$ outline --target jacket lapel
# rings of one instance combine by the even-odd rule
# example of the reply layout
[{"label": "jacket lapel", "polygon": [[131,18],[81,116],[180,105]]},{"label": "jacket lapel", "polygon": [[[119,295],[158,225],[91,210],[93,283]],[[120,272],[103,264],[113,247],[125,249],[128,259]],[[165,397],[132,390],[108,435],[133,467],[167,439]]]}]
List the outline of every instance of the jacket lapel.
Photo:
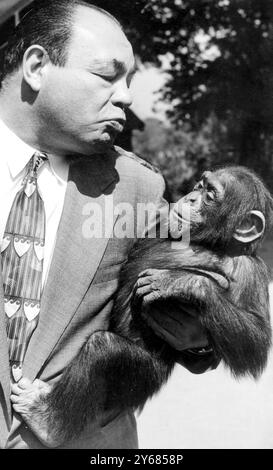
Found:
[{"label": "jacket lapel", "polygon": [[[35,378],[76,311],[94,276],[106,248],[110,235],[100,238],[88,238],[84,236],[82,231],[83,223],[87,217],[84,213],[90,202],[96,203],[103,209],[108,194],[111,195],[118,179],[118,175],[114,167],[114,163],[111,159],[104,156],[98,156],[86,161],[71,164],[63,211],[58,231],[57,238],[48,277],[42,297],[39,324],[31,339],[26,356],[24,366],[24,375],[32,380]],[[109,234],[113,228],[113,221],[110,227],[106,227]]]}]

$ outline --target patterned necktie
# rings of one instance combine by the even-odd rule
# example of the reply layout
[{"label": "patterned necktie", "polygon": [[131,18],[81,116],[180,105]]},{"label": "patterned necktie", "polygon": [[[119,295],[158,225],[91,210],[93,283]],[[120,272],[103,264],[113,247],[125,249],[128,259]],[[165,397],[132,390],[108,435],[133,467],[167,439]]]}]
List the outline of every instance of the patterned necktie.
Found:
[{"label": "patterned necktie", "polygon": [[37,187],[37,172],[47,159],[46,155],[36,152],[31,159],[29,163],[26,176],[22,183],[22,187],[15,196],[8,218],[1,248],[2,256],[2,266],[4,290],[4,297],[10,362],[13,377],[16,382],[22,377],[22,366],[30,338],[38,323],[40,308],[41,289],[45,234],[45,214],[44,205]]}]

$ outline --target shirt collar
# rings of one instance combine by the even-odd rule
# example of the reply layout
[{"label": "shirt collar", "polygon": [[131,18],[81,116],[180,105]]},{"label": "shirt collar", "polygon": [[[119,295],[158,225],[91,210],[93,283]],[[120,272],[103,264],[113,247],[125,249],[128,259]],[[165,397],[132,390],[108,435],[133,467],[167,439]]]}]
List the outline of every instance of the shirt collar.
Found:
[{"label": "shirt collar", "polygon": [[32,147],[27,144],[22,140],[13,132],[6,126],[2,120],[0,120],[0,130],[1,146],[4,151],[1,154],[0,159],[5,161],[10,171],[12,177],[14,178],[24,169],[36,150]]},{"label": "shirt collar", "polygon": [[48,158],[49,169],[55,177],[62,185],[66,182],[68,177],[69,165],[66,159],[52,154],[47,154]]}]

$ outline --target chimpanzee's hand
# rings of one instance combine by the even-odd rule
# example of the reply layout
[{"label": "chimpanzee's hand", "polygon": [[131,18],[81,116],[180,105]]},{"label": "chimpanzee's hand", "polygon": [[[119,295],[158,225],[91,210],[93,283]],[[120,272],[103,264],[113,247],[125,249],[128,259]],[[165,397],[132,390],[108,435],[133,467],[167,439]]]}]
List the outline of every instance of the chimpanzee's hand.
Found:
[{"label": "chimpanzee's hand", "polygon": [[[160,337],[176,350],[182,351],[188,349],[204,347],[208,345],[206,333],[199,320],[199,313],[195,308],[185,301],[183,301],[183,295],[180,295],[181,289],[181,273],[179,273],[179,282],[180,292],[176,291],[174,274],[167,270],[148,269],[139,274],[139,278],[135,286],[133,302],[136,305],[141,302],[142,307],[141,309],[142,315],[148,325],[152,328],[156,335]],[[181,302],[178,301],[181,296]]]},{"label": "chimpanzee's hand", "polygon": [[170,296],[174,295],[173,288],[173,277],[172,273],[168,270],[162,269],[163,270],[155,269],[147,269],[140,273],[137,281],[134,288],[133,299],[133,303],[137,304],[141,302],[143,307],[157,300],[163,300],[170,297]]},{"label": "chimpanzee's hand", "polygon": [[143,309],[142,316],[147,323],[153,330],[156,335],[160,337],[176,350],[181,351],[188,349],[201,348],[208,346],[208,340],[204,329],[199,321],[198,314],[189,306],[182,307],[178,309],[174,305],[170,305],[167,309],[163,308],[163,304],[158,306],[154,304]]}]

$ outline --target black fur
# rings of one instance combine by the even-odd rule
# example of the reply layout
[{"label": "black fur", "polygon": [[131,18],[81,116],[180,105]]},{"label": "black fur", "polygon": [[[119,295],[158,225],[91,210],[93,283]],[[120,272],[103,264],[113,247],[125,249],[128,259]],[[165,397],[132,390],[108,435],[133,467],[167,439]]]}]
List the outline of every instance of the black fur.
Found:
[{"label": "black fur", "polygon": [[[218,244],[211,243],[213,249],[209,248],[207,241],[212,239],[213,226],[206,225],[207,238],[203,239],[199,230],[198,244],[179,250],[173,249],[172,240],[148,239],[139,241],[132,250],[121,272],[120,283],[111,318],[109,331],[98,331],[91,335],[48,396],[44,400],[41,409],[45,410],[54,435],[58,441],[65,441],[79,434],[90,420],[99,419],[105,409],[120,411],[130,408],[136,409],[140,407],[161,388],[171,374],[174,364],[174,350],[155,335],[142,318],[140,313],[145,303],[139,302],[132,303],[134,290],[139,273],[147,269],[156,269],[154,275],[157,280],[157,289],[153,302],[144,306],[149,309],[149,305],[161,309],[167,309],[170,302],[180,309],[182,304],[190,304],[195,307],[217,356],[227,365],[235,376],[251,375],[257,378],[265,367],[271,342],[271,330],[269,318],[268,275],[266,266],[250,246],[244,253],[226,254],[220,244],[221,240],[217,235]],[[272,199],[255,175],[244,169],[240,169],[240,173],[251,179],[253,187],[247,186],[246,193],[245,210],[254,209],[263,211],[268,223],[272,215],[273,209]],[[223,207],[220,212],[225,250],[228,246],[227,233],[230,229],[229,213],[233,224],[236,211],[238,217],[243,215],[243,200],[237,210],[237,200],[229,195],[227,213]],[[249,201],[249,191],[256,195]],[[213,215],[217,226],[217,214]],[[239,180],[235,183],[242,189]],[[35,408],[39,412],[39,402]],[[260,192],[256,198],[257,187]]]}]

